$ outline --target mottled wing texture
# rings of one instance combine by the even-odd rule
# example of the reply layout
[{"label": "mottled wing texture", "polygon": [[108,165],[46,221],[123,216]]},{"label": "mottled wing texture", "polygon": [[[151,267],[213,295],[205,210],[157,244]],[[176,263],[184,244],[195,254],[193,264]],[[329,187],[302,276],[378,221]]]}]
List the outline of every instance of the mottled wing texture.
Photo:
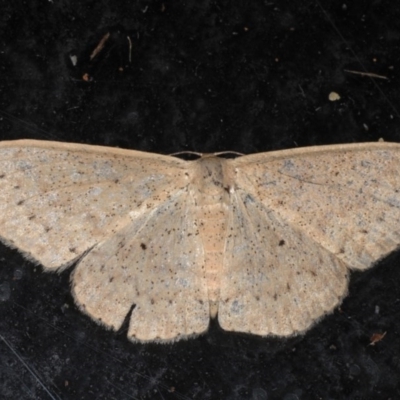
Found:
[{"label": "mottled wing texture", "polygon": [[325,146],[258,154],[242,157],[228,161],[231,175],[235,176],[234,186],[231,190],[232,200],[221,283],[221,295],[218,318],[222,329],[264,335],[290,335],[306,330],[320,317],[332,311],[346,294],[349,268],[362,270],[372,266],[375,262],[400,246],[400,145],[389,143],[368,143],[364,144]]},{"label": "mottled wing texture", "polygon": [[69,265],[98,243],[126,226],[146,210],[157,206],[185,186],[185,162],[176,158],[140,152],[95,146],[30,140],[0,142],[0,240],[18,249],[31,259],[37,261],[47,269],[58,269]]},{"label": "mottled wing texture", "polygon": [[194,231],[196,227],[191,210],[193,201],[188,192],[188,163],[176,158],[140,152],[93,146],[24,140],[0,143],[0,240],[22,251],[28,258],[42,264],[46,270],[60,269],[80,259],[72,278],[72,288],[75,299],[80,308],[94,319],[113,329],[119,329],[131,309],[132,313],[128,335],[132,340],[146,340],[170,341],[206,331],[209,321],[209,308],[206,282],[204,275],[204,257],[202,243]]},{"label": "mottled wing texture", "polygon": [[72,281],[73,294],[80,308],[93,318],[115,329],[119,328],[130,309],[134,304],[127,337],[135,341],[171,341],[202,333],[208,328],[210,318],[207,285],[204,268],[204,257],[203,248],[193,216],[193,201],[188,189],[184,189],[158,207],[143,214],[112,237],[97,245],[79,263],[74,271]]}]

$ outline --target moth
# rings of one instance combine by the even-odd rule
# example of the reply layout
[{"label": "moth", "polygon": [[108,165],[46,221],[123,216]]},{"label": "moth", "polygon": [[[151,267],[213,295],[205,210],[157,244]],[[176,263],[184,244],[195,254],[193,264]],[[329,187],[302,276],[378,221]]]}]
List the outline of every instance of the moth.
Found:
[{"label": "moth", "polygon": [[72,265],[71,286],[74,299],[81,311],[108,328],[118,330],[130,313],[128,336],[133,341],[171,342],[201,334],[207,330],[211,318],[217,318],[222,329],[264,336],[288,336],[303,332],[338,305],[347,293],[349,270],[364,270],[400,246],[400,144],[384,142],[310,147],[256,154],[227,159],[211,154],[205,154],[195,161],[186,161],[176,157],[115,148],[45,141],[22,140],[0,142],[0,241],[17,249],[30,260],[42,265],[45,271],[60,271]]}]

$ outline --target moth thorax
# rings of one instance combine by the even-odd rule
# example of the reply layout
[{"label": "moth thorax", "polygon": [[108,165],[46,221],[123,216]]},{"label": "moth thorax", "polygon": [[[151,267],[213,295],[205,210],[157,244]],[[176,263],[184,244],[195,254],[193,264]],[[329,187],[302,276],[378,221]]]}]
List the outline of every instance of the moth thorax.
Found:
[{"label": "moth thorax", "polygon": [[207,197],[223,196],[226,191],[225,160],[215,156],[200,158],[196,163],[196,167],[194,179],[194,183],[196,184],[196,188],[200,195]]}]

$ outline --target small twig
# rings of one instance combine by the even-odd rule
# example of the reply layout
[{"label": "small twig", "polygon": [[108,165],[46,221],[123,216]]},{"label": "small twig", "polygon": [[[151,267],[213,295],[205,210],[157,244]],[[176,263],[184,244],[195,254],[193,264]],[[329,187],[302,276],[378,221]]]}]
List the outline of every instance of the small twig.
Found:
[{"label": "small twig", "polygon": [[357,71],[344,69],[345,72],[351,73],[363,76],[366,76],[374,78],[378,78],[387,80],[388,78],[388,77],[381,75],[380,75],[373,73]]},{"label": "small twig", "polygon": [[90,60],[91,60],[99,54],[104,47],[105,43],[109,38],[110,37],[110,33],[108,31],[102,38],[99,43],[93,51],[90,56]]},{"label": "small twig", "polygon": [[132,53],[132,42],[129,36],[127,36],[127,37],[129,44],[129,63],[133,62],[132,61],[131,57]]}]

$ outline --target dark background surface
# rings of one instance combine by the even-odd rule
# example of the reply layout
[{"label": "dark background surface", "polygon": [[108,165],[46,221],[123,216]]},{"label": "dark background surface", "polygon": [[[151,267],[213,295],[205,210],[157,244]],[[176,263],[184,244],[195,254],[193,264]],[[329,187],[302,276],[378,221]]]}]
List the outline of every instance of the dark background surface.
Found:
[{"label": "dark background surface", "polygon": [[[230,150],[249,153],[311,145],[373,141],[380,139],[400,142],[399,106],[400,3],[392,1],[315,1],[170,1],[2,1],[0,17],[0,140],[31,138],[117,146],[166,154],[184,150],[207,152]],[[320,322],[304,336],[281,340],[222,332],[216,323],[202,337],[168,345],[129,343],[124,334],[107,331],[76,310],[69,289],[69,272],[46,274],[15,252],[0,244],[0,399],[275,399],[294,400],[317,399],[400,399],[398,380],[400,373],[400,253],[395,253],[364,274],[352,274],[350,293],[340,308]],[[90,62],[90,55],[105,35],[111,33],[102,51]],[[370,347],[371,334],[388,332],[382,341]],[[387,78],[363,76],[345,70],[373,73]],[[331,91],[340,94],[340,101],[328,101]]]}]

